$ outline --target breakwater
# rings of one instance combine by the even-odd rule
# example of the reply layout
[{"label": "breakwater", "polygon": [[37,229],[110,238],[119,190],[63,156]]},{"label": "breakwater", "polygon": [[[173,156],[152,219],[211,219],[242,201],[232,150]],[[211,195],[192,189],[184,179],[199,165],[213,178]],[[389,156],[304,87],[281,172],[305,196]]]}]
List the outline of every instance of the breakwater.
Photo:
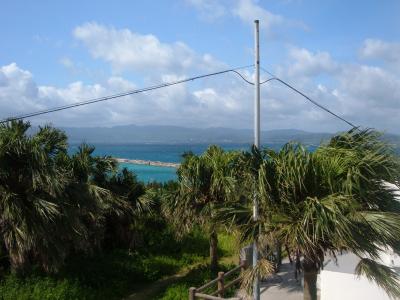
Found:
[{"label": "breakwater", "polygon": [[155,161],[147,160],[131,159],[119,158],[115,158],[117,162],[122,163],[129,163],[133,164],[146,165],[164,167],[168,167],[177,168],[181,165],[178,163],[167,162]]}]

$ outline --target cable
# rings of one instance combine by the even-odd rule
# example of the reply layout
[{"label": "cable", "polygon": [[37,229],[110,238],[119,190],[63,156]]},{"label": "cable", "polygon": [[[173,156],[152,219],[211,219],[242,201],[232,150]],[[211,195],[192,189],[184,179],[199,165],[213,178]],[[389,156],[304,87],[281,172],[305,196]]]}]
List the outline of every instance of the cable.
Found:
[{"label": "cable", "polygon": [[272,73],[270,72],[266,69],[260,66],[261,69],[268,74],[273,77],[278,77],[276,76]]},{"label": "cable", "polygon": [[327,108],[320,104],[303,93],[288,83],[281,79],[276,76],[261,66],[260,68],[267,73],[273,77],[271,78],[270,78],[259,84],[262,84],[270,81],[275,80],[283,84],[287,87],[291,89],[299,94],[318,107],[325,111],[349,125],[354,128],[358,128],[359,127],[355,125],[348,121],[342,117],[341,117]]},{"label": "cable", "polygon": [[248,80],[239,72],[235,70],[232,70],[232,72],[236,73],[238,75],[246,82],[251,85],[254,85],[254,83],[253,83]]},{"label": "cable", "polygon": [[[251,85],[254,85],[254,83],[249,81],[249,80],[244,77],[241,73],[236,71],[231,71],[233,72],[240,76],[244,81]],[[270,78],[264,81],[260,82],[260,84],[263,84],[267,82],[276,79],[274,78]]]},{"label": "cable", "polygon": [[[199,79],[222,74],[232,72],[236,74],[242,78],[248,84],[255,85],[248,80],[240,73],[236,70],[246,69],[254,65],[249,65],[240,67],[206,74],[184,79],[178,81],[161,84],[148,87],[140,89],[132,90],[126,92],[103,97],[91,99],[84,101],[71,104],[57,107],[35,112],[12,117],[7,118],[0,121],[0,125],[1,124],[12,121],[36,116],[50,113],[63,110],[86,105],[94,103],[106,101],[126,96],[154,90],[179,84]],[[288,83],[281,79],[277,77],[266,69],[262,67],[260,68],[267,73],[273,77],[268,79],[267,79],[259,84],[263,84],[273,80],[279,81],[286,86],[299,94],[318,107],[346,123],[354,128],[358,128],[358,127],[333,112],[315,101]]]},{"label": "cable", "polygon": [[176,81],[152,86],[140,89],[132,90],[125,92],[108,96],[97,98],[91,99],[84,101],[62,106],[51,108],[44,110],[11,117],[1,120],[0,124],[6,123],[8,122],[36,116],[50,113],[90,104],[105,101],[130,95],[158,89],[175,85],[199,79],[231,72],[238,74],[245,82],[252,84],[242,76],[237,70],[245,69],[250,67],[254,65],[248,65],[240,67],[206,74],[184,79]]},{"label": "cable", "polygon": [[271,78],[267,79],[264,81],[260,82],[260,86],[261,85],[270,81],[275,80],[277,79],[274,77]]}]

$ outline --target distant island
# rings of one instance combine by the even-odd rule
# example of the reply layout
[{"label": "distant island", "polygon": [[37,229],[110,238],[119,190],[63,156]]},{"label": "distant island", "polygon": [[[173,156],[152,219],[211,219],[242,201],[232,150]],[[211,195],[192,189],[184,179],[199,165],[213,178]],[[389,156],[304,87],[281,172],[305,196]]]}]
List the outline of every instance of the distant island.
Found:
[{"label": "distant island", "polygon": [[[198,144],[216,144],[233,143],[252,144],[253,140],[253,131],[250,129],[236,129],[219,127],[211,128],[193,128],[174,126],[164,126],[158,125],[150,126],[126,125],[125,126],[103,127],[66,127],[62,128],[68,136],[70,143],[79,143],[84,142],[98,144]],[[333,133],[319,132],[319,133],[293,129],[281,129],[277,130],[261,131],[261,142],[264,144],[283,144],[291,141],[298,142],[309,145],[318,145],[323,141],[327,140],[335,134]],[[400,136],[393,134],[385,134],[385,139],[400,148]]]},{"label": "distant island", "polygon": [[[79,144],[83,142],[91,144],[117,144],[121,145],[134,144],[238,144],[247,144],[249,145],[253,143],[253,129],[237,129],[220,127],[200,128],[193,128],[185,127],[156,125],[150,126],[124,125],[126,126],[102,127],[59,127],[67,134],[70,144]],[[337,133],[319,132],[311,132],[295,129],[279,129],[275,130],[261,131],[261,143],[282,145],[288,142],[298,142],[307,145],[311,145],[318,146],[322,141],[327,141]],[[384,133],[384,139],[400,150],[400,135],[389,133]],[[33,127],[29,130],[33,132],[37,131],[37,127]]]}]

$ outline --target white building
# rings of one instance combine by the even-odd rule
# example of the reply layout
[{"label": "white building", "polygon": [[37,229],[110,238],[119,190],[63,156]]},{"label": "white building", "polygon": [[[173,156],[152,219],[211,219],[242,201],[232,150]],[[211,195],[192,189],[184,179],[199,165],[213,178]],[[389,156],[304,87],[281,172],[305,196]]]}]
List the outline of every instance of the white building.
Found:
[{"label": "white building", "polygon": [[[364,276],[358,277],[355,273],[355,269],[360,260],[354,253],[346,253],[337,257],[337,262],[333,259],[328,260],[324,268],[321,272],[319,278],[321,300],[356,300],[360,299],[365,300],[388,300],[390,299],[386,292],[375,283],[370,281]],[[380,260],[379,262],[400,272],[400,257],[391,250],[389,249],[380,255]],[[387,188],[396,189],[396,186],[390,184],[386,184]],[[398,190],[396,193],[400,198],[400,193]]]},{"label": "white building", "polygon": [[[351,253],[347,253],[337,257],[337,264],[333,259],[328,262],[320,274],[320,286],[321,300],[354,300],[358,299],[369,300],[388,300],[390,299],[386,292],[375,283],[362,276],[357,276],[354,271],[360,260],[357,256]],[[381,263],[391,267],[400,267],[400,257],[389,252],[381,255]]]}]

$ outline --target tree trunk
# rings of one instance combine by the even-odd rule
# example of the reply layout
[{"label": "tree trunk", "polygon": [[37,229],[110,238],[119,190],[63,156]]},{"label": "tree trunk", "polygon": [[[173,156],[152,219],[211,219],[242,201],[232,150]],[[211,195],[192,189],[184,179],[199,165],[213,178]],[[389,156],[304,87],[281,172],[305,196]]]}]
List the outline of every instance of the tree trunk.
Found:
[{"label": "tree trunk", "polygon": [[287,244],[285,244],[285,249],[288,256],[289,261],[292,266],[293,263],[293,259],[292,261],[291,254],[289,248]]},{"label": "tree trunk", "polygon": [[313,260],[306,257],[305,257],[303,262],[304,280],[304,300],[317,300],[317,281],[318,269],[316,264]]},{"label": "tree trunk", "polygon": [[218,268],[218,255],[217,251],[218,247],[218,238],[217,234],[215,230],[212,230],[210,234],[210,267],[212,272],[216,272]]}]

